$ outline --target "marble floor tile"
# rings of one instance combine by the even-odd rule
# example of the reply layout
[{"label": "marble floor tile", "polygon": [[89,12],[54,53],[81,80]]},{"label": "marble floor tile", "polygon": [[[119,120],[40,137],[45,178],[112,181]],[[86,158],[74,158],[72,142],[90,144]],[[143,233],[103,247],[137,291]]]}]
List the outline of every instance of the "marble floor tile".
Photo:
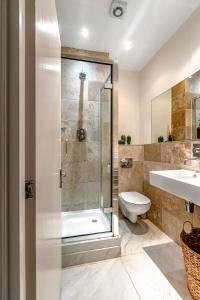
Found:
[{"label": "marble floor tile", "polygon": [[121,258],[124,265],[128,273],[132,280],[141,300],[182,300],[182,298],[173,287],[159,269],[145,252],[129,256],[125,256]]},{"label": "marble floor tile", "polygon": [[64,269],[62,276],[62,287],[61,300],[135,300],[192,300],[188,290],[187,286],[182,253],[180,247],[148,220],[139,220],[138,224],[134,224],[123,218],[120,221],[120,231],[122,242],[122,258],[111,259],[95,263],[86,264]]},{"label": "marble floor tile", "polygon": [[163,244],[172,242],[172,240],[165,234],[155,226],[152,222],[147,219],[143,220],[139,220],[136,224],[131,223],[130,221],[124,218],[119,220],[119,231],[121,238],[122,256],[126,255],[130,255],[142,252],[144,247],[160,244]]},{"label": "marble floor tile", "polygon": [[62,291],[61,300],[138,300],[140,299],[132,283],[130,278],[125,269],[120,259],[113,259],[96,263],[88,264],[83,265],[65,269],[63,270],[62,279]]},{"label": "marble floor tile", "polygon": [[178,246],[175,242],[171,242],[171,243],[159,245],[152,246],[144,248],[144,250],[156,265],[159,269],[165,276],[171,284],[177,291],[182,298],[182,299],[187,300],[192,300],[192,298],[187,287],[186,275],[185,271],[182,251],[179,245]]}]

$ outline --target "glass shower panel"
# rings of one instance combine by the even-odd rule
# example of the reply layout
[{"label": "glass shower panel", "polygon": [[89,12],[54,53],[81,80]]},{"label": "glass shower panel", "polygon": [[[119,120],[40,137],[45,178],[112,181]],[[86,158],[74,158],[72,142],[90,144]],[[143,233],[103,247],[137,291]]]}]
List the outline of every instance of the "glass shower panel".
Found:
[{"label": "glass shower panel", "polygon": [[105,208],[109,208],[112,207],[111,186],[111,158],[111,104],[111,89],[107,89],[103,88],[101,92],[101,110],[100,108],[101,114],[101,138],[102,142],[101,145],[101,207],[105,209]]},{"label": "glass shower panel", "polygon": [[62,103],[61,110],[62,122],[61,126],[62,138],[62,166],[63,172],[67,175],[63,177],[62,200],[62,238],[111,231],[111,219],[107,216],[102,209],[101,200],[103,196],[105,203],[112,203],[108,195],[110,189],[111,181],[109,183],[110,173],[110,145],[109,136],[111,120],[108,106],[110,105],[110,90],[103,89],[105,83],[111,72],[111,65],[62,58]]}]

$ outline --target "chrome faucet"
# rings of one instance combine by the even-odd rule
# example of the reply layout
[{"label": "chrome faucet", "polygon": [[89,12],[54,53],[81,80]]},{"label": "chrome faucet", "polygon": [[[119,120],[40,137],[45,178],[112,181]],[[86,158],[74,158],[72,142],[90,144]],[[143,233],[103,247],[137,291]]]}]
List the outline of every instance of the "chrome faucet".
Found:
[{"label": "chrome faucet", "polygon": [[[198,160],[200,163],[200,144],[193,144],[193,150],[192,148],[193,156],[192,158],[185,159],[184,161],[184,165],[186,165],[186,162],[189,161]],[[197,178],[198,177],[197,174],[200,173],[200,170],[194,170],[194,173],[193,178]]]},{"label": "chrome faucet", "polygon": [[[184,160],[184,165],[186,165],[186,162],[189,161],[197,160],[200,161],[200,157],[194,157],[190,158]],[[196,175],[200,173],[200,170],[194,170],[193,178],[197,178],[198,176]]]}]

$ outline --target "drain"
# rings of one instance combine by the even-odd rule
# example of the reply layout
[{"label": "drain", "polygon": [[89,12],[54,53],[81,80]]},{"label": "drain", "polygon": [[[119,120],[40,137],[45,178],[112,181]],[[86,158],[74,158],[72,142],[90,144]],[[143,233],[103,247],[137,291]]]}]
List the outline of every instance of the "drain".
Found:
[{"label": "drain", "polygon": [[92,219],[93,224],[94,223],[98,222],[98,220],[96,219]]}]

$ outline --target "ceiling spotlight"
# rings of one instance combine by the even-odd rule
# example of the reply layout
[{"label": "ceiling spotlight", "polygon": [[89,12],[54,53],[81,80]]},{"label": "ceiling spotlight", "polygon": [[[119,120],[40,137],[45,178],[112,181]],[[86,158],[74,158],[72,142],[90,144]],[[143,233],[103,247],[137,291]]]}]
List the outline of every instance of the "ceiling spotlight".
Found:
[{"label": "ceiling spotlight", "polygon": [[119,18],[119,19],[122,18],[125,12],[127,7],[127,3],[126,1],[114,0],[113,0],[110,7],[110,14],[112,17]]},{"label": "ceiling spotlight", "polygon": [[133,47],[133,45],[131,41],[129,40],[125,41],[124,40],[123,47],[124,49],[128,51]]},{"label": "ceiling spotlight", "polygon": [[84,27],[81,29],[81,34],[83,38],[88,38],[89,36],[89,32],[88,28]]}]

